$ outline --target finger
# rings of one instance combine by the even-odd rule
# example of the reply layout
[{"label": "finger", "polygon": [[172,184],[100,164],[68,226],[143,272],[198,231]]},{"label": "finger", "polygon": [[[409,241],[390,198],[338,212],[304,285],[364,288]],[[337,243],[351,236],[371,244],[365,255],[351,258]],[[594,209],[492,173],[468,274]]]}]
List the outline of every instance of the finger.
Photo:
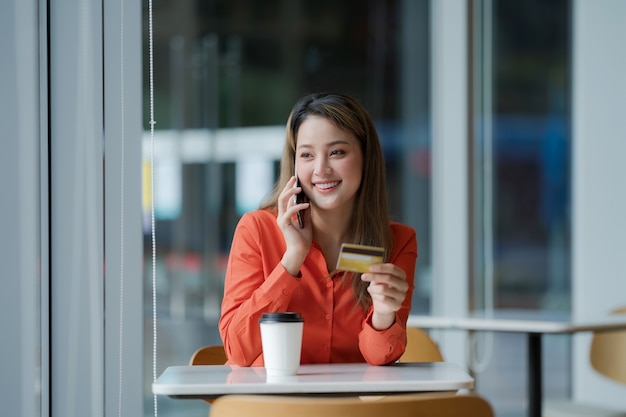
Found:
[{"label": "finger", "polygon": [[408,284],[405,279],[394,275],[377,273],[365,273],[360,276],[363,281],[370,282],[370,284],[381,284],[390,287],[398,289],[399,291],[406,292],[408,289]]},{"label": "finger", "polygon": [[401,308],[403,299],[399,294],[390,293],[374,286],[368,287],[368,291],[371,297],[375,309],[379,309],[384,306],[384,309],[388,309],[394,311],[396,311]]},{"label": "finger", "polygon": [[406,275],[405,271],[395,265],[391,263],[380,263],[376,264],[369,265],[369,271],[376,273],[387,273],[392,275],[396,275],[402,279],[406,279]]},{"label": "finger", "polygon": [[406,296],[406,293],[395,290],[390,290],[390,289],[381,285],[371,285],[367,288],[372,300],[372,304],[379,313],[381,308],[386,309],[390,309],[396,312],[402,305]]},{"label": "finger", "polygon": [[406,292],[399,288],[390,286],[384,284],[372,283],[372,281],[368,287],[368,290],[370,290],[370,293],[392,298],[400,301],[404,299]]},{"label": "finger", "polygon": [[277,209],[279,217],[286,216],[290,218],[295,215],[296,210],[290,211],[294,204],[294,196],[298,191],[300,187],[294,187],[295,181],[295,177],[292,177],[287,184],[279,196],[278,199]]},{"label": "finger", "polygon": [[395,279],[406,282],[406,275],[405,271],[391,263],[381,263],[379,264],[374,264],[369,266],[369,273],[365,280],[373,280],[378,281],[379,279],[386,280],[391,280]]},{"label": "finger", "polygon": [[301,187],[295,187],[296,176],[292,176],[289,180],[279,196],[279,201],[283,203],[283,204],[288,203],[291,199],[293,202],[293,196],[298,193],[301,189]]}]

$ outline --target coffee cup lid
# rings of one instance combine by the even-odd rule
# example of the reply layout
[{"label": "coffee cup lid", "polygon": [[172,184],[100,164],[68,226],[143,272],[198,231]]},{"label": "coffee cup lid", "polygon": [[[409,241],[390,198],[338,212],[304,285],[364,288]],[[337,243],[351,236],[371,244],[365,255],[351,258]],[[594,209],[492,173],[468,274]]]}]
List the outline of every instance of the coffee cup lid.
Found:
[{"label": "coffee cup lid", "polygon": [[274,312],[270,313],[264,313],[259,321],[260,323],[283,322],[303,322],[303,318],[302,318],[300,313],[294,312]]}]

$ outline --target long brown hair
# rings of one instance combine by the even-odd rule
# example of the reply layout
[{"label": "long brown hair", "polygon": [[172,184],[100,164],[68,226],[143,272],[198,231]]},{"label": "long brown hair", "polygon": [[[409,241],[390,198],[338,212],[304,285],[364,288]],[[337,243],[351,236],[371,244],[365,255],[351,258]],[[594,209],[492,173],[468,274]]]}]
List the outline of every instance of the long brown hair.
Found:
[{"label": "long brown hair", "polygon": [[[286,139],[281,162],[280,176],[271,195],[261,208],[276,208],[279,195],[293,174],[295,165],[295,154],[298,130],[303,121],[310,116],[324,117],[332,122],[338,127],[352,133],[359,141],[363,156],[363,171],[361,184],[356,194],[354,213],[351,224],[352,243],[385,247],[385,262],[389,259],[393,247],[393,238],[388,216],[384,158],[378,134],[370,115],[357,100],[345,94],[331,93],[315,93],[303,97],[296,102],[289,116],[286,127]],[[345,274],[351,277],[351,283],[357,303],[366,309],[371,305],[371,299],[367,291],[368,283],[361,281],[360,274]]]}]

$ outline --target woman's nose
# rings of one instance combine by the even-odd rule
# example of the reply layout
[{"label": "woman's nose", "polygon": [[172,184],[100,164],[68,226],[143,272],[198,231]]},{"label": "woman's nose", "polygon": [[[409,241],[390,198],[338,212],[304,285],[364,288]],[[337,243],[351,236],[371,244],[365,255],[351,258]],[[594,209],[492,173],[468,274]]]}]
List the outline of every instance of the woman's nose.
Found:
[{"label": "woman's nose", "polygon": [[320,158],[316,161],[315,170],[315,175],[320,176],[324,176],[328,175],[332,172],[332,168],[328,162],[329,162],[327,158]]}]

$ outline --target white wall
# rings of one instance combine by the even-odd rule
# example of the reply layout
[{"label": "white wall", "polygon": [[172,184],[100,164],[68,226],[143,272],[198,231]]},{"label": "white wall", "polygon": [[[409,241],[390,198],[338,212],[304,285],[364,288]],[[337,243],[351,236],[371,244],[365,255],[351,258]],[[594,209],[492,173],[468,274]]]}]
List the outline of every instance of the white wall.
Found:
[{"label": "white wall", "polygon": [[[574,0],[573,5],[573,219],[572,227],[573,233],[572,257],[573,261],[573,316],[578,319],[600,318],[613,308],[626,305],[626,185],[626,90],[626,0],[604,0],[600,1]],[[575,399],[603,403],[626,409],[626,388],[600,376],[591,369],[588,358],[590,335],[575,336],[573,359],[574,372],[573,393]]]}]

